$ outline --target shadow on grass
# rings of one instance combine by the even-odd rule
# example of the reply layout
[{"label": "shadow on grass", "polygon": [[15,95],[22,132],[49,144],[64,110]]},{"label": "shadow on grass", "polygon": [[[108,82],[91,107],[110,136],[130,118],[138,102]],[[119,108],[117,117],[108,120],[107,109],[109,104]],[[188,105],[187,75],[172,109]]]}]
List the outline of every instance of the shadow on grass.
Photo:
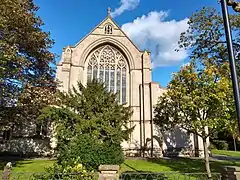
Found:
[{"label": "shadow on grass", "polygon": [[26,158],[23,158],[19,156],[0,156],[0,169],[3,170],[4,170],[5,165],[9,162],[11,162],[14,168],[15,167],[19,165],[17,164],[22,164],[25,159]]},{"label": "shadow on grass", "polygon": [[[126,163],[123,163],[124,165],[132,170],[138,172],[142,172],[140,171],[135,168],[131,166]],[[127,172],[126,170],[125,172]],[[129,172],[131,172],[130,170]]]},{"label": "shadow on grass", "polygon": [[[0,156],[0,169],[3,170],[4,170],[5,165],[9,162],[11,162],[13,167],[18,167],[20,168],[26,166],[24,165],[33,164],[35,167],[36,165],[36,161],[34,164],[34,159],[36,159],[35,157],[29,158],[24,158],[20,156]],[[44,161],[46,159],[48,161],[55,161],[47,158],[43,158]]]},{"label": "shadow on grass", "polygon": [[[176,172],[187,173],[204,173],[206,172],[205,168],[205,164],[203,159],[182,158],[181,158],[173,158],[169,159],[148,159],[148,161],[152,162],[157,164],[166,166],[172,169],[172,171]],[[240,168],[240,162],[234,161],[219,161],[211,160],[210,163],[210,165],[212,172],[217,172],[217,173],[221,172],[224,166],[239,166]]]},{"label": "shadow on grass", "polygon": [[[159,159],[145,159],[146,162],[154,163],[157,166],[153,166],[154,170],[151,170],[150,172],[161,172],[161,168],[162,166],[162,171],[163,173],[165,168],[168,172],[185,173],[206,173],[204,160],[202,159],[178,157],[179,158]],[[210,165],[212,172],[219,173],[221,173],[224,166],[239,166],[240,168],[240,162],[236,161],[232,161],[228,160],[229,161],[224,161],[210,160]],[[149,167],[148,166],[148,165],[144,163],[140,166],[131,165],[131,163],[124,163],[125,166],[129,168],[129,171],[141,172],[149,172]],[[157,170],[155,169],[159,169],[159,171]],[[141,171],[138,170],[142,169],[141,170]],[[126,172],[125,170],[124,173]]]}]

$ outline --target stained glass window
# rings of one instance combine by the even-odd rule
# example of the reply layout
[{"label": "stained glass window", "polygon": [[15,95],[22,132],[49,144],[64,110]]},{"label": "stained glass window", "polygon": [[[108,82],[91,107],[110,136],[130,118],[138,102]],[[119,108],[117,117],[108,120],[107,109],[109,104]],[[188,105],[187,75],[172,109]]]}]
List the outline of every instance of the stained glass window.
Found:
[{"label": "stained glass window", "polygon": [[97,79],[98,67],[96,66],[94,66],[93,71],[93,79]]},{"label": "stained glass window", "polygon": [[94,79],[98,79],[100,82],[104,82],[106,89],[114,93],[117,93],[117,100],[121,103],[126,103],[127,101],[127,94],[126,96],[127,88],[127,65],[126,60],[122,53],[114,47],[107,45],[98,48],[90,54],[88,62],[87,73],[87,79],[90,80],[94,78]]},{"label": "stained glass window", "polygon": [[100,65],[100,69],[99,76],[100,82],[104,82],[104,66],[102,65]]},{"label": "stained glass window", "polygon": [[87,79],[90,80],[91,80],[92,76],[92,66],[89,65],[88,67],[87,74]]},{"label": "stained glass window", "polygon": [[105,68],[105,80],[104,80],[107,90],[109,90],[109,68],[107,65]]},{"label": "stained glass window", "polygon": [[122,103],[126,103],[126,68],[123,68],[122,71]]},{"label": "stained glass window", "polygon": [[120,96],[121,96],[120,92],[121,78],[121,71],[119,67],[117,70],[117,89],[116,94],[117,92],[117,98],[120,103]]}]

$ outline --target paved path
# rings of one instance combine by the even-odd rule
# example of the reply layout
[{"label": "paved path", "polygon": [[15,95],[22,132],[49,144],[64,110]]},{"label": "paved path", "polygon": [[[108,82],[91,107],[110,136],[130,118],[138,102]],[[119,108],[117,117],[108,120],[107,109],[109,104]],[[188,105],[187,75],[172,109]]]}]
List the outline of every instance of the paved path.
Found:
[{"label": "paved path", "polygon": [[223,160],[236,161],[240,161],[240,157],[234,157],[222,155],[217,155],[213,154],[212,157],[212,159],[217,160]]}]

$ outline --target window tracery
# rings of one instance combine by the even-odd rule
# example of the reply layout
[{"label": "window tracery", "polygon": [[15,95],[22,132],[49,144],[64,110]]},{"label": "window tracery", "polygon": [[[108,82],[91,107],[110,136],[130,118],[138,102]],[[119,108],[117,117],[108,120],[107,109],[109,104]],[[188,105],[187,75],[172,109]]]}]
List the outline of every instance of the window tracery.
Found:
[{"label": "window tracery", "polygon": [[123,104],[127,102],[126,91],[127,93],[127,65],[126,60],[122,53],[112,46],[106,45],[97,49],[93,52],[92,52],[88,58],[87,71],[87,80],[98,79],[99,81],[104,83],[107,89],[108,90],[114,93],[117,93],[117,98],[119,102]]}]

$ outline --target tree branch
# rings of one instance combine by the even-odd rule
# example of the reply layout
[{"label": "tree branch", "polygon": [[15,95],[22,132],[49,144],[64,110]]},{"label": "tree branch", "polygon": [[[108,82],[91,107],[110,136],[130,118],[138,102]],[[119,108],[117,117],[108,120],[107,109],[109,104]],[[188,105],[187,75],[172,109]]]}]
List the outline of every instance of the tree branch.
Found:
[{"label": "tree branch", "polygon": [[240,2],[237,2],[233,0],[227,0],[227,4],[228,6],[232,6],[233,10],[236,12],[240,12]]}]

